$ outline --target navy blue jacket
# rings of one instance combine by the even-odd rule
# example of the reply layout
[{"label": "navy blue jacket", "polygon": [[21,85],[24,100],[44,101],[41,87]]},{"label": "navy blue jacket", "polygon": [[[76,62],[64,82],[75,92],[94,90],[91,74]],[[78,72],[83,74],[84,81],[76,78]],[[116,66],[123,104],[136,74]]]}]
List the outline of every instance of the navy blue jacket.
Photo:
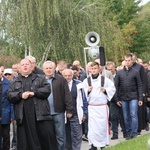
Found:
[{"label": "navy blue jacket", "polygon": [[[71,92],[73,103],[73,114],[74,112],[77,113],[76,106],[76,99],[75,99],[77,95],[75,94],[77,94],[77,90],[76,85],[80,83],[81,83],[81,81],[74,79],[73,80],[72,85]],[[88,111],[87,110],[87,101],[86,96],[84,90],[85,89],[81,89],[83,104],[83,111],[84,115],[88,116],[87,115]]]},{"label": "navy blue jacket", "polygon": [[4,77],[3,76],[2,87],[2,119],[1,123],[4,124],[9,124],[11,123],[11,119],[14,119],[14,108],[13,104],[10,103],[7,98],[7,93],[10,85],[10,81],[8,80]]}]

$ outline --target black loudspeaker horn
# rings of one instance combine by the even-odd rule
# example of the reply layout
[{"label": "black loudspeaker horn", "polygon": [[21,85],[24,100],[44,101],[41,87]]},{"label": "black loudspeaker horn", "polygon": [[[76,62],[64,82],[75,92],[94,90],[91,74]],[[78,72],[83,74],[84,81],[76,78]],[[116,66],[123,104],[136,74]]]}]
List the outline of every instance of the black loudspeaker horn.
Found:
[{"label": "black loudspeaker horn", "polygon": [[102,66],[105,66],[106,62],[105,53],[104,47],[100,46],[99,49],[100,65]]}]

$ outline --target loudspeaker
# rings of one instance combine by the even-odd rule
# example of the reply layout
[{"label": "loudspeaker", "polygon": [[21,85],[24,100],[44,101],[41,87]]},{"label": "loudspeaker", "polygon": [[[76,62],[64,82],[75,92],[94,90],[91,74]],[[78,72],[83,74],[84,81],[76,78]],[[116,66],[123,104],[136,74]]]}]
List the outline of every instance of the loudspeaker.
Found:
[{"label": "loudspeaker", "polygon": [[104,47],[100,46],[99,49],[100,65],[102,66],[105,66],[106,62],[105,53]]},{"label": "loudspeaker", "polygon": [[94,59],[100,58],[99,57],[99,46],[93,46],[95,47],[90,47],[88,51],[89,56]]},{"label": "loudspeaker", "polygon": [[98,34],[95,32],[90,32],[86,34],[85,39],[86,44],[91,47],[97,46],[100,40],[99,34]]}]

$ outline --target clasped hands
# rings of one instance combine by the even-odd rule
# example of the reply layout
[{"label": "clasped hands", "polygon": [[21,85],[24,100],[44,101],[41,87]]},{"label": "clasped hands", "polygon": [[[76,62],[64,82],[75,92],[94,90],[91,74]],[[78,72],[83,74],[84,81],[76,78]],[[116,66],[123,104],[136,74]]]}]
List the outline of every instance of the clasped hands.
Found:
[{"label": "clasped hands", "polygon": [[28,97],[33,97],[34,96],[34,92],[27,91],[22,93],[22,98],[25,99],[30,98]]}]

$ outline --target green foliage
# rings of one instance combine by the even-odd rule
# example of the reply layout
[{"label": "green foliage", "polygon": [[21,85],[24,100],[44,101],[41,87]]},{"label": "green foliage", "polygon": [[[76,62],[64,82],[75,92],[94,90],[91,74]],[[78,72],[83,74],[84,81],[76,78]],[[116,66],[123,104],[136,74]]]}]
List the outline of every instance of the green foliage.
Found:
[{"label": "green foliage", "polygon": [[109,8],[108,12],[109,14],[109,19],[116,22],[121,26],[124,24],[127,24],[133,19],[137,16],[137,13],[140,9],[141,8],[137,5],[142,1],[140,0],[136,0],[138,1],[132,0],[104,0],[104,2]]},{"label": "green foliage", "polygon": [[[136,16],[136,12],[140,9],[137,5],[139,1],[135,2],[132,0],[91,0],[68,0],[70,1],[62,0],[15,0],[6,2],[2,0],[0,4],[0,9],[2,16],[1,18],[0,29],[4,34],[0,36],[0,40],[3,44],[2,45],[3,52],[12,55],[16,55],[21,58],[23,58],[26,52],[35,56],[37,60],[42,62],[47,59],[55,60],[65,60],[69,63],[72,63],[73,60],[77,59],[84,63],[84,58],[83,49],[87,46],[84,39],[86,34],[91,31],[94,31],[100,34],[100,45],[104,46],[106,52],[107,60],[114,60],[117,64],[133,45],[131,35],[133,35],[132,29],[136,29],[134,24],[131,20]],[[88,57],[88,61],[92,59]],[[136,34],[134,38],[136,41]]]},{"label": "green foliage", "polygon": [[150,134],[146,134],[148,135],[144,135],[130,140],[123,142],[120,143],[115,146],[107,148],[107,150],[146,150],[150,148],[150,145],[148,145],[148,140],[150,140]]},{"label": "green foliage", "polygon": [[132,36],[134,37],[133,38],[134,42],[132,47],[130,48],[132,52],[136,52],[140,55],[138,56],[146,60],[150,60],[149,51],[150,53],[150,2],[142,8],[142,10],[138,13],[138,17],[134,20],[135,22],[135,23],[137,30],[137,34]]}]

